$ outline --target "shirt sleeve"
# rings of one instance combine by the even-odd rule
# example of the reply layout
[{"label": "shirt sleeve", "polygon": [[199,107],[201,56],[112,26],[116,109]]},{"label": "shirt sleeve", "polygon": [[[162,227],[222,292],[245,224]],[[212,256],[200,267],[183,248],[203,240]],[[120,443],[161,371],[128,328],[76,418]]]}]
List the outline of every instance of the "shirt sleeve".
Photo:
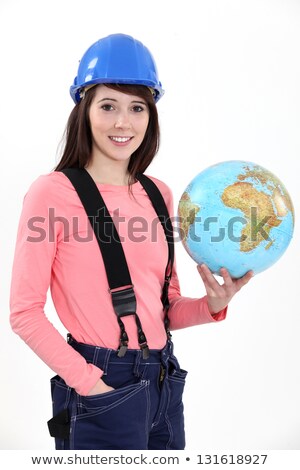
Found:
[{"label": "shirt sleeve", "polygon": [[[211,314],[209,310],[206,295],[201,298],[195,298],[185,297],[181,295],[180,286],[176,268],[176,259],[174,262],[172,277],[169,288],[169,294],[170,308],[168,314],[170,322],[170,329],[175,330],[207,323],[221,321],[225,319],[227,314],[227,306],[221,311],[215,314]],[[168,187],[168,192],[165,198],[170,216],[173,217],[174,211],[173,199],[171,191]],[[200,277],[199,279],[199,285],[200,283]]]},{"label": "shirt sleeve", "polygon": [[227,307],[215,314],[210,313],[207,302],[207,296],[200,298],[193,298],[181,296],[179,283],[175,266],[174,265],[171,284],[170,282],[169,293],[170,308],[168,314],[170,321],[170,329],[175,330],[207,323],[221,321],[225,319],[227,314]]},{"label": "shirt sleeve", "polygon": [[99,368],[89,363],[67,343],[65,339],[49,320],[44,311],[48,291],[51,282],[52,268],[61,231],[60,223],[50,224],[49,219],[49,208],[60,203],[57,197],[55,200],[55,189],[49,176],[43,175],[35,180],[25,195],[17,232],[15,250],[12,270],[10,292],[10,321],[13,331],[20,336],[33,351],[56,373],[63,378],[68,385],[76,390],[79,394],[86,395],[104,373]]}]

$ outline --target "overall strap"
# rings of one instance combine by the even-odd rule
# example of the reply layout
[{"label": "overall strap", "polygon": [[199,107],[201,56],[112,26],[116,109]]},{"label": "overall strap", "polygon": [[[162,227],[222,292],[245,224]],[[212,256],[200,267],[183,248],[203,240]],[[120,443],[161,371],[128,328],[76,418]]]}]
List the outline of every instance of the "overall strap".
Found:
[{"label": "overall strap", "polygon": [[161,298],[165,313],[165,317],[164,322],[167,335],[171,339],[171,335],[169,327],[169,320],[168,316],[169,302],[168,293],[169,285],[171,280],[173,264],[174,264],[174,248],[173,227],[165,201],[160,191],[152,179],[143,174],[137,174],[136,177],[147,193],[156,212],[163,227],[168,245],[168,262],[166,268],[164,285]]}]

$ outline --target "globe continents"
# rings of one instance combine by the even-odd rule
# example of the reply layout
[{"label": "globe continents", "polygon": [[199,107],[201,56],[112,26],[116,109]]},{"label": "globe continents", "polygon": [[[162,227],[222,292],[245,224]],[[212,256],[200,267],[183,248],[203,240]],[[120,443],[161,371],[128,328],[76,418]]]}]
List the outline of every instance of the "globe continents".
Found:
[{"label": "globe continents", "polygon": [[287,248],[293,235],[294,225],[294,211],[292,202],[287,190],[280,180],[269,170],[253,162],[236,160],[221,162],[207,168],[196,176],[186,188],[180,199],[178,207],[178,225],[180,238],[186,250],[193,260],[199,264],[205,263],[214,274],[220,275],[220,267],[226,267],[233,278],[238,278],[244,275],[247,271],[252,270],[256,274],[267,269],[281,257]]}]

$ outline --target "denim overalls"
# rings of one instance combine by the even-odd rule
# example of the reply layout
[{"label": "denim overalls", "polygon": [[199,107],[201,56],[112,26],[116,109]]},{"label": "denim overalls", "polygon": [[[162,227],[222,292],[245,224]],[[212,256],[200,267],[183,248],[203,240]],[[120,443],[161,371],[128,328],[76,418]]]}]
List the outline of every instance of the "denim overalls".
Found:
[{"label": "denim overalls", "polygon": [[54,416],[67,409],[70,425],[69,438],[55,438],[56,449],[100,449],[104,450],[117,449],[128,449],[132,450],[143,449],[184,449],[185,445],[184,419],[182,397],[187,371],[181,369],[176,358],[173,354],[173,343],[169,339],[162,350],[150,350],[149,359],[143,359],[141,350],[128,350],[125,356],[120,358],[115,350],[79,343],[70,336],[69,344],[89,362],[104,370],[103,381],[116,389],[112,391],[94,396],[80,396],[58,376],[51,378],[51,385]]}]

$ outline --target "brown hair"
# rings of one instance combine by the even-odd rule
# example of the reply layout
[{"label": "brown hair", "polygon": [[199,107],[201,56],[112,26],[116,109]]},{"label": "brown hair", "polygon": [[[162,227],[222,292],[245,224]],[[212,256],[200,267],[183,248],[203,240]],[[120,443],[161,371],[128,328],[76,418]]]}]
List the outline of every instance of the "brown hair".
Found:
[{"label": "brown hair", "polygon": [[[57,171],[70,167],[84,168],[91,158],[92,144],[92,137],[89,119],[89,110],[96,91],[97,87],[93,87],[86,92],[85,96],[72,110],[68,120],[64,134],[64,146],[62,156],[59,163],[53,170]],[[160,138],[160,133],[157,110],[151,90],[145,86],[139,85],[134,85],[104,84],[109,88],[131,95],[138,96],[146,101],[149,109],[149,123],[143,141],[140,146],[131,156],[128,168],[130,176],[130,180],[134,182],[136,173],[143,173],[150,164],[155,156],[159,148]]]}]

